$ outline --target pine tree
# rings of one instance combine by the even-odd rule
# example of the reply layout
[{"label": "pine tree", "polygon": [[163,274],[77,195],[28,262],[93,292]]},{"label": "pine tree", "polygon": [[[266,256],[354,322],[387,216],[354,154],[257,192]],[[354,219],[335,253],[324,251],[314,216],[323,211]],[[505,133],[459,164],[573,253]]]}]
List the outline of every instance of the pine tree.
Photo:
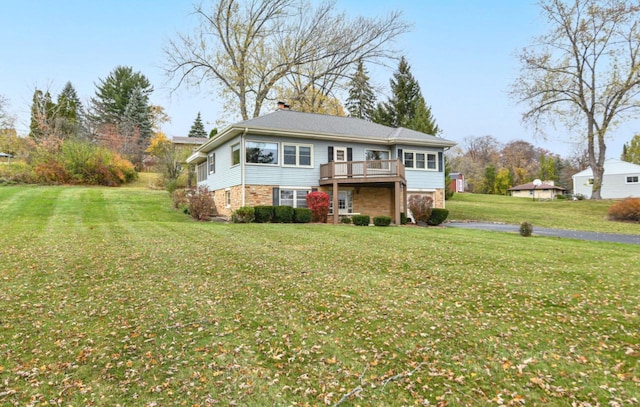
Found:
[{"label": "pine tree", "polygon": [[58,95],[55,113],[56,119],[59,125],[62,136],[66,138],[76,138],[81,135],[83,117],[84,113],[82,104],[71,82],[67,82],[59,95]]},{"label": "pine tree", "polygon": [[393,127],[404,127],[429,134],[436,135],[441,132],[432,115],[430,107],[428,107],[421,93],[420,87],[417,81],[412,74],[409,65],[404,57],[402,57],[397,70],[390,81],[392,94],[388,101],[379,103],[376,108],[373,117],[374,122]]},{"label": "pine tree", "polygon": [[200,112],[198,112],[197,116],[189,132],[188,137],[208,138],[207,137],[207,133],[202,122]]},{"label": "pine tree", "polygon": [[128,102],[124,111],[124,124],[130,129],[134,129],[139,135],[140,141],[144,144],[148,142],[152,135],[152,124],[149,111],[148,98],[143,94],[143,90],[139,87],[135,87],[132,91]]},{"label": "pine tree", "polygon": [[349,96],[347,100],[346,106],[351,116],[369,121],[371,121],[375,108],[375,94],[369,82],[369,78],[368,73],[364,66],[363,62],[359,61],[356,71],[349,85]]}]

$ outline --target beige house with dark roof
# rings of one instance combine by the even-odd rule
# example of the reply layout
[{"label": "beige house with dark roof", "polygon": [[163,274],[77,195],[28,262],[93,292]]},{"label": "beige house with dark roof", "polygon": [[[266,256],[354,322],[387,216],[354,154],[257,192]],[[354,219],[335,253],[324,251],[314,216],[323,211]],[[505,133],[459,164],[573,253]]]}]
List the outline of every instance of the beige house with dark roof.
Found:
[{"label": "beige house with dark roof", "polygon": [[528,183],[512,187],[508,189],[511,195],[511,196],[528,198],[536,200],[540,199],[543,200],[555,199],[559,195],[563,195],[566,191],[566,189],[555,185],[554,181],[544,181],[537,185],[533,182]]}]

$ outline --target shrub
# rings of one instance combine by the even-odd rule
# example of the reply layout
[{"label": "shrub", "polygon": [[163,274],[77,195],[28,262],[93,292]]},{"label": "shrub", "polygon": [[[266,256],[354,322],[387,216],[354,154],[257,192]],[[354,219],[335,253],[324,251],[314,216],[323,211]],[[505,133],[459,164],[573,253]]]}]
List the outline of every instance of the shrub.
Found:
[{"label": "shrub", "polygon": [[520,226],[519,231],[520,235],[526,237],[532,236],[531,235],[533,231],[533,225],[527,222],[523,222]]},{"label": "shrub", "polygon": [[311,209],[313,215],[311,220],[314,222],[321,222],[326,223],[330,205],[330,200],[329,195],[324,192],[318,191],[309,193],[306,197],[307,203],[308,208]]},{"label": "shrub", "polygon": [[368,226],[370,222],[370,216],[366,215],[353,215],[351,219],[352,219],[353,224],[357,226]]},{"label": "shrub", "polygon": [[403,212],[400,213],[401,223],[402,225],[406,225],[408,223],[408,219],[405,213]]},{"label": "shrub", "polygon": [[312,212],[310,209],[306,208],[295,208],[294,211],[294,222],[297,223],[307,223],[311,222],[312,216]]},{"label": "shrub", "polygon": [[346,224],[351,224],[352,222],[351,218],[349,217],[342,217],[340,220],[341,223]]},{"label": "shrub", "polygon": [[263,205],[254,207],[255,221],[257,223],[268,223],[272,221],[274,211],[273,206],[267,206]]},{"label": "shrub", "polygon": [[428,221],[427,222],[428,225],[435,226],[439,225],[445,221],[448,216],[449,212],[447,209],[439,208],[433,208],[431,212],[431,214]]},{"label": "shrub", "polygon": [[416,223],[427,223],[430,217],[432,209],[433,204],[433,200],[431,197],[420,195],[411,195],[408,200],[408,206],[412,213]]},{"label": "shrub", "polygon": [[234,211],[231,218],[233,223],[250,223],[254,221],[255,217],[255,209],[252,207],[240,207]]},{"label": "shrub", "polygon": [[188,195],[188,190],[184,189],[177,189],[172,193],[172,197],[173,205],[174,209],[182,209],[188,206],[188,200],[187,193]]},{"label": "shrub", "polygon": [[293,220],[294,212],[293,207],[289,206],[275,206],[274,211],[273,222],[280,223],[291,223]]},{"label": "shrub", "polygon": [[373,218],[373,222],[375,226],[389,226],[391,223],[391,217],[389,216],[376,216]]},{"label": "shrub", "polygon": [[210,192],[207,187],[199,187],[194,191],[188,194],[188,209],[191,217],[199,221],[205,221],[216,214],[215,203],[213,196]]},{"label": "shrub", "polygon": [[609,207],[608,212],[609,217],[611,220],[640,222],[640,198],[627,198],[615,203]]}]

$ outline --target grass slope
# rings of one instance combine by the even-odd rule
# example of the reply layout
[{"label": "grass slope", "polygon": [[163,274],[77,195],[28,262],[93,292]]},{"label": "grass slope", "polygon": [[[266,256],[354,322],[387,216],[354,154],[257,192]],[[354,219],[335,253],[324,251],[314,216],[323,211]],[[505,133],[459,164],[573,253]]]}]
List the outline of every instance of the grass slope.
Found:
[{"label": "grass slope", "polygon": [[3,405],[336,405],[605,405],[632,404],[639,394],[640,252],[631,246],[441,228],[255,224],[245,225],[197,223],[172,210],[166,193],[138,188],[0,187],[3,232],[0,238],[0,401]]},{"label": "grass slope", "polygon": [[446,202],[446,206],[450,211],[449,220],[471,220],[519,224],[526,221],[531,223],[535,226],[565,229],[616,233],[635,234],[640,233],[640,225],[636,223],[613,222],[608,220],[607,210],[615,201],[607,200],[593,201],[589,200],[575,201],[568,200],[534,201],[529,199],[495,195],[465,194],[455,194],[453,198]]}]

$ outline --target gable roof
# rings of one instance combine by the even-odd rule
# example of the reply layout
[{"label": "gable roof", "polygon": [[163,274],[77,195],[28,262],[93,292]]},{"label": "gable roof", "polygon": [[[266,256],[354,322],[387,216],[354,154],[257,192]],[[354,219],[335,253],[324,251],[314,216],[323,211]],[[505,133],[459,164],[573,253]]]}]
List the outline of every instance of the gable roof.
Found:
[{"label": "gable roof", "polygon": [[271,113],[231,125],[196,150],[204,154],[222,143],[242,133],[273,135],[277,136],[340,141],[365,142],[379,144],[404,144],[431,147],[454,147],[455,142],[416,131],[404,128],[394,128],[351,117],[346,117],[300,112],[284,109],[280,109]]},{"label": "gable roof", "polygon": [[551,189],[564,191],[567,189],[566,188],[544,183],[538,184],[540,185],[535,186],[533,182],[528,183],[516,186],[513,187],[508,189],[509,191],[530,190],[549,190]]},{"label": "gable roof", "polygon": [[206,138],[196,137],[174,136],[173,138],[172,136],[172,142],[175,144],[201,145],[208,141],[210,139]]},{"label": "gable roof", "polygon": [[[638,165],[616,159],[607,159],[604,163],[604,176],[611,175],[638,174],[640,174],[640,165]],[[583,176],[591,177],[593,176],[593,172],[591,168],[588,168],[573,175],[573,177],[585,177]]]}]

